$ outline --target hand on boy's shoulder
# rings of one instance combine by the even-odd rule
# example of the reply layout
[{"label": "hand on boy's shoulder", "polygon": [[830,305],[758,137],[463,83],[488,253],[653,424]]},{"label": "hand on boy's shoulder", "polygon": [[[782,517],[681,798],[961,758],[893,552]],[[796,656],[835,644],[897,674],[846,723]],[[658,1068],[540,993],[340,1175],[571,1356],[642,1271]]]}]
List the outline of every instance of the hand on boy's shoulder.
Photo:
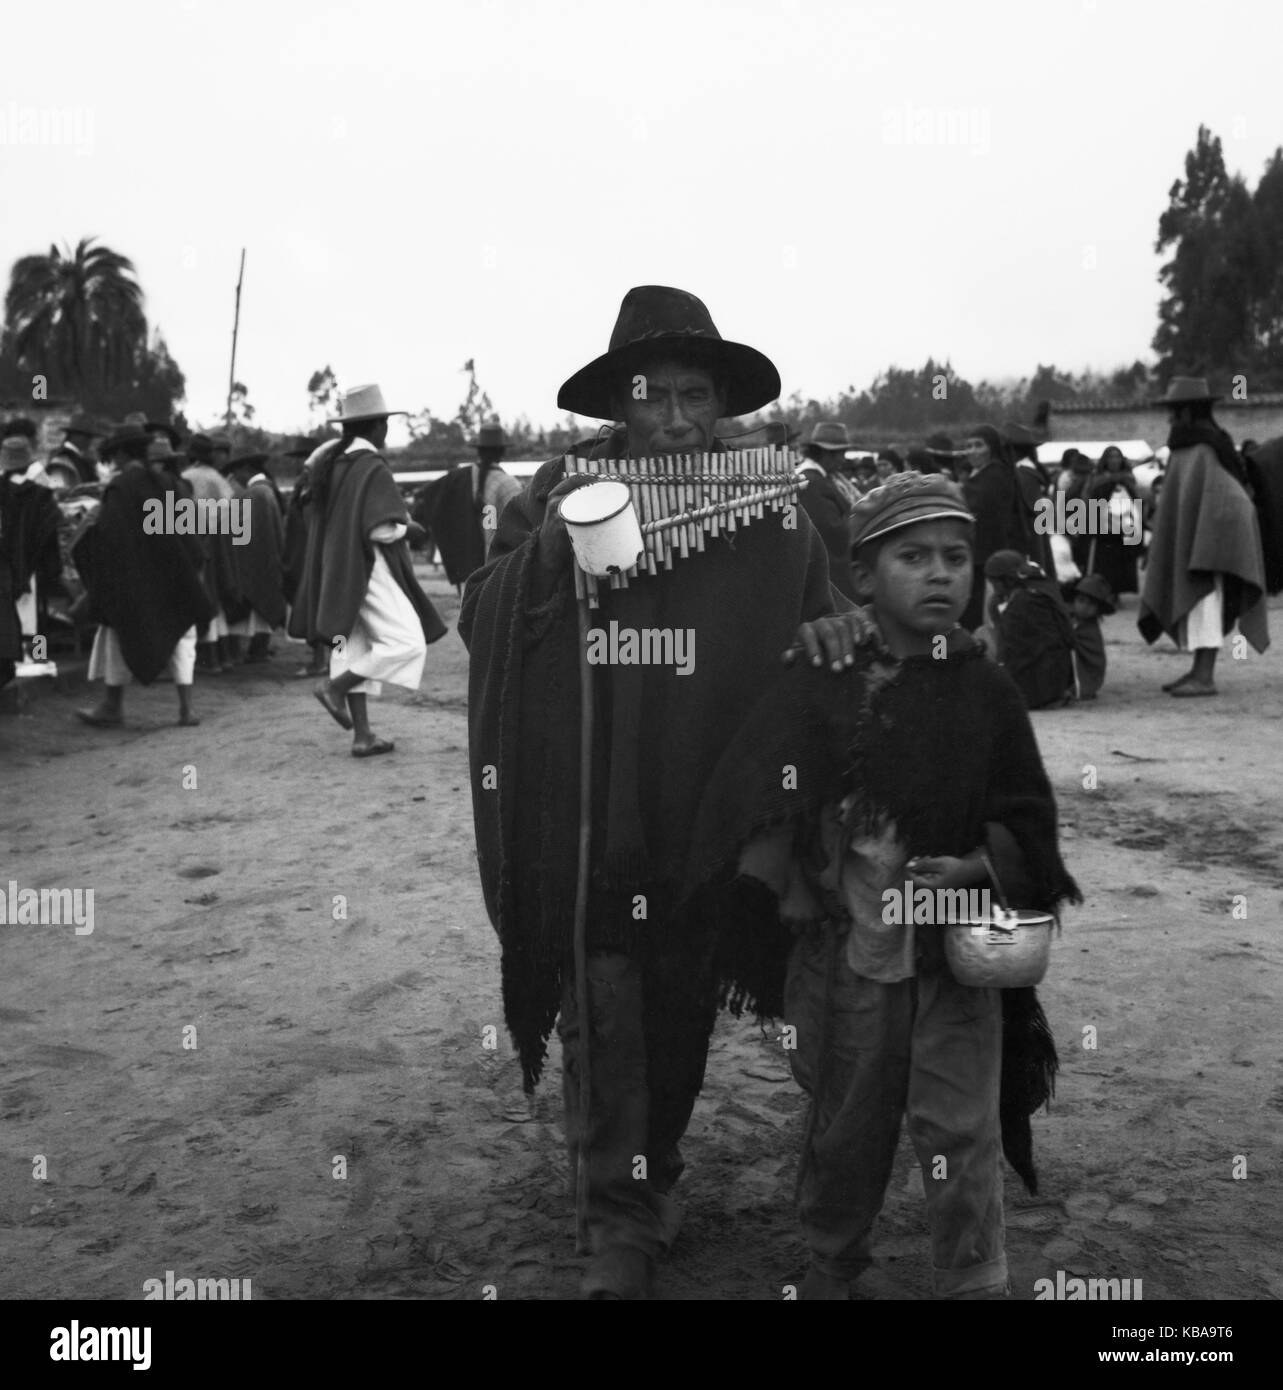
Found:
[{"label": "hand on boy's shoulder", "polygon": [[827,664],[832,672],[839,673],[854,666],[856,649],[864,647],[880,652],[886,650],[870,605],[825,616],[799,626],[793,645],[783,653],[783,662],[791,665],[797,656],[804,654],[809,664],[816,667]]}]

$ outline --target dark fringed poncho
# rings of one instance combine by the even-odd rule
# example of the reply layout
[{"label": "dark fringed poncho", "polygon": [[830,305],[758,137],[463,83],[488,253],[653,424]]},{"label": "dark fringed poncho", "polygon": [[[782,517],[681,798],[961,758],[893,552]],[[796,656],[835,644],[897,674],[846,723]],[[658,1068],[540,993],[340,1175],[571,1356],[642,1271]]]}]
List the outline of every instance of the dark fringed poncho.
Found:
[{"label": "dark fringed poncho", "polygon": [[[802,623],[851,605],[831,588],[824,544],[799,508],[790,518],[770,512],[730,538],[708,539],[706,550],[621,590],[603,592],[594,627],[684,629],[694,633],[694,670],[687,676],[663,666],[615,665],[595,667],[591,888],[588,906],[589,950],[656,953],[709,928],[707,919],[675,911],[690,834],[706,781],[741,723],[783,669],[781,657]],[[540,1075],[571,949],[578,849],[580,701],[577,609],[569,571],[546,595],[539,588],[539,532],[550,491],[563,476],[564,460],[553,460],[504,508],[486,566],[469,576],[458,628],[469,648],[469,750],[479,870],[488,914],[500,937],[504,1015],[521,1058],[526,1089],[532,1089]],[[634,895],[646,897],[645,921],[633,917]]]},{"label": "dark fringed poncho", "polygon": [[[854,791],[857,801],[846,823],[853,833],[885,816],[895,820],[898,840],[912,856],[965,855],[984,842],[1010,905],[1053,912],[1062,902],[1082,900],[1059,855],[1055,801],[1019,690],[960,628],[950,639],[948,658],[914,657],[895,663],[864,649],[852,671],[836,680],[808,668],[789,672],[765,695],[729,747],[707,787],[692,839],[685,883],[688,897],[718,918],[722,979],[736,982],[728,1001],[735,1012],[746,1005],[767,1016],[782,1013],[784,977],[791,938],[778,919],[776,898],[764,885],[736,876],[741,849],[764,830],[784,824],[793,826],[795,853],[814,863],[820,811]],[[1001,1103],[1004,1152],[1031,1192],[1036,1190],[1029,1117],[1051,1096],[1058,1063],[1052,1037],[1033,988],[1003,991],[1004,1032]],[[920,966],[944,970],[942,941],[920,934]]]}]

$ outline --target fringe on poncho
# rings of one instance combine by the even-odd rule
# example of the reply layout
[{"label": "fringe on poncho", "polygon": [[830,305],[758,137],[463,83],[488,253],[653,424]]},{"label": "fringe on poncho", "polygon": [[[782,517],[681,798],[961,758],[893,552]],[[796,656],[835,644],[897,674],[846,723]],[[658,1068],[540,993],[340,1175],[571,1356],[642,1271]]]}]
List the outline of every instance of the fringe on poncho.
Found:
[{"label": "fringe on poncho", "polygon": [[[821,809],[856,794],[846,825],[851,834],[888,818],[896,823],[897,839],[911,855],[963,855],[985,842],[1010,905],[1050,912],[1082,895],[1060,859],[1054,798],[1020,692],[960,628],[950,637],[948,658],[914,657],[895,663],[862,649],[852,670],[837,679],[807,668],[787,673],[762,699],[727,750],[706,789],[688,858],[685,890],[690,900],[718,919],[719,956],[725,1001],[734,1013],[748,1007],[764,1017],[780,1015],[791,936],[779,921],[777,900],[765,885],[736,876],[740,849],[764,830],[790,824],[798,856],[813,857]],[[1052,1034],[1033,988],[1003,991],[1004,1032],[1000,1105],[1005,1155],[1031,1191],[1037,1191],[1029,1117],[1052,1096],[1058,1063]],[[945,969],[940,940],[925,937],[922,949]]]}]

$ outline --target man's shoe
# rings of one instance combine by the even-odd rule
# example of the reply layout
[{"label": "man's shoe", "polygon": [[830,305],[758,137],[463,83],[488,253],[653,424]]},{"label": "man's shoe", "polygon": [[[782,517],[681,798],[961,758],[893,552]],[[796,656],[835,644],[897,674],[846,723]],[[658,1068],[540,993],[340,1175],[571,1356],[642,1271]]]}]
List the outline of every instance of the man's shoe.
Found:
[{"label": "man's shoe", "polygon": [[645,1300],[651,1297],[653,1282],[653,1262],[650,1256],[635,1247],[619,1246],[605,1250],[592,1258],[581,1285],[581,1298],[585,1300]]}]

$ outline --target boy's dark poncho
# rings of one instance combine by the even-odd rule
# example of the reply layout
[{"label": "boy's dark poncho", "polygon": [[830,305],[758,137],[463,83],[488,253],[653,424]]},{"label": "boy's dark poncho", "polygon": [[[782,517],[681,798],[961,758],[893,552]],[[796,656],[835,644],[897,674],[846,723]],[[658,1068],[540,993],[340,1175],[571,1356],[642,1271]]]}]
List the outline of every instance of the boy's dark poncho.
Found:
[{"label": "boy's dark poncho", "polygon": [[[710,894],[710,884],[737,886],[736,920],[725,921],[723,978],[742,982],[730,1005],[737,1013],[746,1003],[762,1015],[780,1015],[790,936],[778,922],[776,897],[763,885],[736,876],[740,849],[761,831],[787,822],[796,828],[795,846],[801,856],[814,855],[813,834],[821,809],[854,791],[858,799],[847,821],[852,831],[886,813],[895,820],[899,840],[912,856],[963,856],[985,842],[1010,906],[1050,911],[1082,896],[1059,856],[1055,802],[1021,695],[1011,680],[960,628],[950,637],[948,658],[914,657],[897,662],[863,648],[851,673],[837,679],[805,667],[787,672],[765,695],[724,755],[704,794],[688,861],[686,890],[692,899],[726,903],[725,891]],[[1031,1192],[1036,1190],[1029,1117],[1051,1097],[1058,1064],[1053,1040],[1033,987],[1003,991],[1004,1038],[1000,1105],[1004,1153]],[[940,938],[921,936],[923,951],[944,970]]]}]

